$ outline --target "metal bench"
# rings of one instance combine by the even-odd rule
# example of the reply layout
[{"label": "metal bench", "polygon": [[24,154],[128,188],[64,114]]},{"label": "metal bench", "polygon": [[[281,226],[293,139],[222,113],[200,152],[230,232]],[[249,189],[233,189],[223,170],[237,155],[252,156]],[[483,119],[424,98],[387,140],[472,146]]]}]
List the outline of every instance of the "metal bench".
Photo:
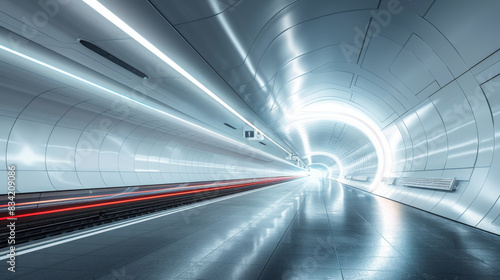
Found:
[{"label": "metal bench", "polygon": [[345,179],[357,181],[361,181],[365,182],[369,179],[368,178],[367,176],[345,176]]},{"label": "metal bench", "polygon": [[381,181],[384,183],[387,183],[389,185],[394,185],[395,181],[395,178],[393,177],[383,177]]},{"label": "metal bench", "polygon": [[455,178],[419,178],[407,177],[403,177],[395,181],[397,185],[402,185],[412,187],[431,189],[450,191],[454,191],[457,186],[457,182]]}]

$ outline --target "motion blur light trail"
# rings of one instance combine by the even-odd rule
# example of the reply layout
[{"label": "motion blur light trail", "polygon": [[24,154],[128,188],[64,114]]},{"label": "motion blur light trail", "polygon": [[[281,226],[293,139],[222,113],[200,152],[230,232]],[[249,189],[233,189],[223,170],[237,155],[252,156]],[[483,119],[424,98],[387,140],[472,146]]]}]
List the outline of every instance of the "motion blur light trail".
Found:
[{"label": "motion blur light trail", "polygon": [[[93,208],[112,205],[156,199],[177,196],[229,189],[233,189],[250,186],[267,183],[277,183],[281,181],[299,178],[296,176],[292,176],[288,177],[271,178],[252,180],[249,182],[227,185],[229,186],[209,187],[179,191],[169,191],[173,189],[163,189],[171,192],[162,194],[148,195],[133,198],[121,199],[111,201],[68,207],[42,211],[32,212],[11,216],[0,217],[0,220],[6,220],[10,218],[19,218],[44,215],[53,213],[66,212],[83,209]],[[148,191],[129,192],[117,194],[110,194],[95,196],[88,196],[69,198],[50,200],[25,202],[24,205],[31,204],[47,204],[55,202],[68,202],[70,203],[76,200],[82,201],[81,200],[89,198],[106,198],[112,196],[131,194],[141,194],[153,192],[158,192],[158,190],[154,190]],[[7,205],[1,205],[1,210],[7,214]],[[206,184],[197,186],[207,186]],[[34,210],[39,210],[38,208]]]}]

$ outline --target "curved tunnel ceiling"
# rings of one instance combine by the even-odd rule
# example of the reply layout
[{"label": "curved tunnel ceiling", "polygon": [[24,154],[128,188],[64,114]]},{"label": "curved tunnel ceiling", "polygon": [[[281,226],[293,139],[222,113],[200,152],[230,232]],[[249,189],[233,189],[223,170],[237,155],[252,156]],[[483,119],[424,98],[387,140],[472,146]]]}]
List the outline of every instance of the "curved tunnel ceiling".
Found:
[{"label": "curved tunnel ceiling", "polygon": [[[427,101],[483,59],[497,50],[500,40],[486,31],[497,23],[495,15],[499,5],[497,1],[482,1],[478,3],[463,1],[426,1],[362,0],[358,1],[240,1],[233,1],[224,7],[224,1],[209,1],[209,8],[182,1],[150,1],[250,107],[291,146],[304,156],[310,149],[332,152],[341,158],[352,153],[352,145],[364,146],[363,138],[355,134],[346,137],[336,129],[336,125],[326,125],[321,121],[297,126],[295,135],[289,136],[290,119],[282,116],[296,115],[303,107],[324,104],[321,112],[336,111],[329,103],[346,104],[353,108],[348,115],[366,115],[380,129],[386,128]],[[341,143],[330,151],[330,144],[340,138]]]},{"label": "curved tunnel ceiling", "polygon": [[[432,7],[433,1],[421,1],[417,3],[393,1],[321,1],[313,5],[306,1],[236,1],[226,9],[219,8],[216,1],[209,2],[213,12],[211,15],[201,13],[208,8],[177,1],[150,1],[155,6],[232,88],[264,121],[301,155],[309,153],[311,149],[332,152],[341,158],[366,144],[364,138],[352,133],[346,137],[331,124],[317,121],[295,125],[296,135],[290,136],[290,116],[302,115],[307,119],[307,112],[338,112],[335,104],[347,104],[351,109],[347,115],[358,116],[361,112],[381,128],[391,123],[437,90],[437,86],[444,86],[453,79],[453,75],[446,66],[446,60],[460,57],[456,50],[454,58],[448,51],[453,47],[431,22],[440,19],[426,13]],[[432,51],[432,44],[440,44],[440,49]],[[332,142],[338,142],[337,147],[330,147]],[[327,113],[324,119],[332,119]]]},{"label": "curved tunnel ceiling", "polygon": [[[97,1],[55,1],[56,5],[42,5],[34,1],[4,1],[0,18],[6,35],[10,31],[29,40],[19,48],[63,67],[69,67],[85,77],[181,118],[206,128],[218,135],[244,143],[238,154],[246,154],[249,147],[277,160],[276,171],[282,164],[288,172],[301,172],[300,168],[285,163],[284,158],[294,156],[313,167],[329,170],[329,176],[343,180],[349,178],[366,178],[366,183],[358,182],[356,186],[446,217],[490,230],[500,228],[500,194],[496,186],[500,180],[499,175],[491,171],[500,169],[499,142],[499,106],[500,40],[495,28],[500,25],[500,2],[495,0],[465,1],[437,0],[364,0],[342,1],[315,0],[252,1],[236,0],[186,1],[182,0],[99,1],[195,78],[195,82],[164,62],[125,32],[84,3]],[[24,75],[32,75],[41,100],[53,98],[50,93],[68,87],[69,96],[87,100],[108,99],[88,87],[45,73],[17,60],[2,57],[1,78],[20,81]],[[379,183],[382,177],[456,177],[460,184],[455,193],[442,193],[426,190],[410,190]],[[89,41],[150,76],[149,80],[141,81],[78,45],[79,38]],[[250,122],[267,136],[262,142],[241,140],[242,131]],[[207,95],[204,86],[240,114],[241,118]],[[238,166],[239,155],[226,157],[225,165]],[[257,159],[252,170],[265,173],[265,166],[259,166]],[[140,123],[141,117],[129,116],[131,123]],[[113,114],[113,108],[103,108]],[[149,113],[139,110],[137,115]]]}]

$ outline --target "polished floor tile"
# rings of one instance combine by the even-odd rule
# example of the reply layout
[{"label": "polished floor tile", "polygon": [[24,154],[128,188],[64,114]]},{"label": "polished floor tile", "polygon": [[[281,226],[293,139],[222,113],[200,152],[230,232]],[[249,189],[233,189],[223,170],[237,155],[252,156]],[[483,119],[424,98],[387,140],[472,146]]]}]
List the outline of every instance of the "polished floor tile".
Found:
[{"label": "polished floor tile", "polygon": [[293,267],[278,265],[271,265],[267,266],[258,279],[280,279],[287,280],[310,279],[314,280],[318,279],[331,280],[339,280],[343,279],[341,271],[337,268],[332,267],[328,268],[317,267],[312,263],[310,267]]},{"label": "polished floor tile", "polygon": [[178,279],[204,279],[209,280],[232,279],[241,279],[243,280],[258,279],[260,272],[264,268],[264,264],[231,263],[206,262],[202,261],[193,266],[185,272],[179,275]]},{"label": "polished floor tile", "polygon": [[0,272],[0,279],[98,279],[102,280],[173,279],[392,279],[451,279],[500,279],[500,237],[388,200],[330,181],[310,178],[289,182],[225,200],[165,216],[18,256],[16,273]]},{"label": "polished floor tile", "polygon": [[343,279],[356,280],[368,280],[366,279],[373,280],[416,280],[427,279],[423,275],[417,272],[407,272],[403,273],[396,271],[367,270],[353,270],[345,269],[342,271]]}]

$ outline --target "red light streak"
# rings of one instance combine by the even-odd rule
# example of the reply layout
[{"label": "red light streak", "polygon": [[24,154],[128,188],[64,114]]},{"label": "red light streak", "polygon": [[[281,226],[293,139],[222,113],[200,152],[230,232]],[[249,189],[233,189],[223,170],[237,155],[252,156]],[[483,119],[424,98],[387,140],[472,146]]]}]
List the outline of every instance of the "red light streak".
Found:
[{"label": "red light streak", "polygon": [[282,178],[265,179],[263,180],[250,182],[250,183],[239,184],[228,186],[220,187],[208,188],[193,190],[175,192],[164,194],[159,195],[145,196],[137,198],[126,199],[115,201],[105,202],[93,204],[78,206],[57,209],[37,212],[29,213],[8,217],[1,217],[0,220],[6,220],[9,218],[18,218],[42,215],[61,212],[71,211],[91,208],[119,204],[123,203],[134,202],[166,197],[177,196],[185,194],[191,194],[219,190],[235,188],[253,185],[263,183],[273,182],[277,182],[298,177],[284,177]]},{"label": "red light streak", "polygon": [[[199,184],[187,185],[180,187],[174,187],[159,189],[147,190],[143,191],[127,192],[115,194],[107,194],[90,196],[76,197],[56,199],[48,200],[36,201],[17,203],[15,204],[18,206],[37,204],[41,204],[57,202],[68,201],[72,201],[86,199],[105,197],[114,196],[122,196],[130,194],[137,194],[144,193],[159,192],[169,190],[173,190],[181,188],[196,187],[213,185],[212,184]],[[8,207],[7,203],[6,205],[0,205],[0,208]],[[234,180],[229,182],[241,181],[246,181],[244,180]],[[261,182],[259,181],[253,181],[256,182]]]}]

